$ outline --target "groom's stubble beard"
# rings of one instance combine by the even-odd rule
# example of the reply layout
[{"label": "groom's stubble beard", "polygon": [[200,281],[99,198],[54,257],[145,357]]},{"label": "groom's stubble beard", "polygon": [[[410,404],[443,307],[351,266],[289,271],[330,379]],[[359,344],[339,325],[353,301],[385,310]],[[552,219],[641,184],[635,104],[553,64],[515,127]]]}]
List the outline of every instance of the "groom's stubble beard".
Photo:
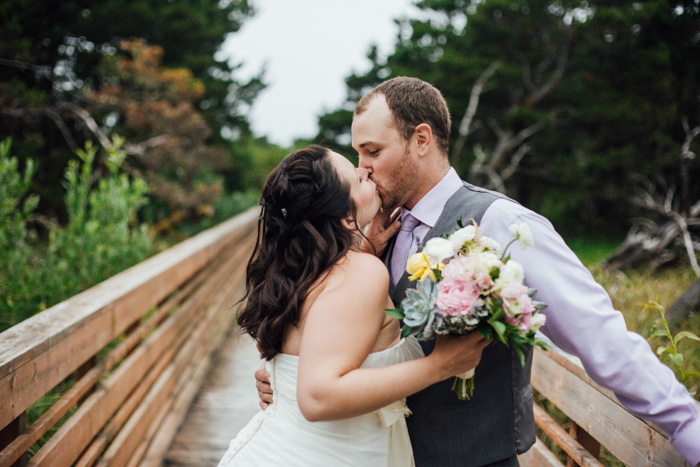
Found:
[{"label": "groom's stubble beard", "polygon": [[402,206],[408,201],[410,194],[416,187],[418,180],[418,167],[406,148],[400,162],[392,173],[385,177],[386,182],[393,182],[388,186],[380,187],[379,191],[382,202],[382,210],[389,213],[398,207]]}]

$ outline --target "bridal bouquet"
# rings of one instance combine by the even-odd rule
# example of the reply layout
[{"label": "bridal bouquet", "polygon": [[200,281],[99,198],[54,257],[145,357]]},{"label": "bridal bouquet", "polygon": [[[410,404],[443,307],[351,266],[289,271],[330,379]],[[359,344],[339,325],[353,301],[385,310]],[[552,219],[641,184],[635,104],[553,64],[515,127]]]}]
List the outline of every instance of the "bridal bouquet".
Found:
[{"label": "bridal bouquet", "polygon": [[[545,317],[541,312],[547,305],[535,300],[536,290],[527,288],[524,284],[524,272],[522,266],[506,255],[508,248],[517,240],[523,248],[533,245],[532,235],[527,224],[514,224],[509,227],[515,238],[502,250],[497,242],[481,233],[476,222],[463,228],[460,218],[457,222],[461,228],[446,238],[433,238],[426,243],[423,249],[408,259],[406,268],[410,281],[420,280],[416,288],[407,291],[407,295],[398,308],[385,310],[389,316],[403,320],[402,337],[413,335],[419,340],[431,340],[438,334],[464,334],[477,330],[488,338],[495,335],[505,344],[513,347],[520,358],[521,364],[525,366],[525,353],[531,345],[545,345],[535,339],[535,331],[545,323]],[[456,377],[452,388],[460,399],[467,399],[474,394],[474,369]]]}]

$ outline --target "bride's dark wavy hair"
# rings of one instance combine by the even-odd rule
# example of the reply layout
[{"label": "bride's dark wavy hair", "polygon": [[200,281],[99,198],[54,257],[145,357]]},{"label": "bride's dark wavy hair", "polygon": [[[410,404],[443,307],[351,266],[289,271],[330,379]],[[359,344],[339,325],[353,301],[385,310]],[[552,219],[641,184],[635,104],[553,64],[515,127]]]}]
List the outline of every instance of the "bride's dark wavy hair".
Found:
[{"label": "bride's dark wavy hair", "polygon": [[314,282],[325,273],[329,273],[333,265],[351,249],[356,237],[341,224],[341,220],[349,215],[356,219],[356,210],[350,196],[350,187],[339,176],[332,165],[328,149],[313,145],[287,155],[267,177],[260,199],[262,214],[258,223],[258,235],[255,247],[247,266],[245,305],[237,320],[241,328],[257,340],[262,357],[269,360],[280,352],[287,329],[298,324],[302,306]]}]

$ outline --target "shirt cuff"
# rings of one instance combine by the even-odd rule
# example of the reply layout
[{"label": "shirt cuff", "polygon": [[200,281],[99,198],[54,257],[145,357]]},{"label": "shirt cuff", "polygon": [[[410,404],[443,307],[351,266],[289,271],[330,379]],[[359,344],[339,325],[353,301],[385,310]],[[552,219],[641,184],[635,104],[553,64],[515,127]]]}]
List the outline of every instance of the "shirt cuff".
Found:
[{"label": "shirt cuff", "polygon": [[700,419],[696,419],[694,423],[688,424],[677,431],[670,440],[675,449],[688,461],[691,466],[695,466],[700,464]]}]

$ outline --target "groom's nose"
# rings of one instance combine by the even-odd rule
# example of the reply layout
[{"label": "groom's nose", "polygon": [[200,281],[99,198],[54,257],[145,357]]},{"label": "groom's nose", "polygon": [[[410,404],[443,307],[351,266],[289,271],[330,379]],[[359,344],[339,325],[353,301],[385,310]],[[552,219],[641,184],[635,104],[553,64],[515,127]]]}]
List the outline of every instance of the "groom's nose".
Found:
[{"label": "groom's nose", "polygon": [[370,171],[371,174],[371,166],[369,163],[370,159],[367,157],[362,156],[364,155],[359,155],[358,160],[358,168]]}]

